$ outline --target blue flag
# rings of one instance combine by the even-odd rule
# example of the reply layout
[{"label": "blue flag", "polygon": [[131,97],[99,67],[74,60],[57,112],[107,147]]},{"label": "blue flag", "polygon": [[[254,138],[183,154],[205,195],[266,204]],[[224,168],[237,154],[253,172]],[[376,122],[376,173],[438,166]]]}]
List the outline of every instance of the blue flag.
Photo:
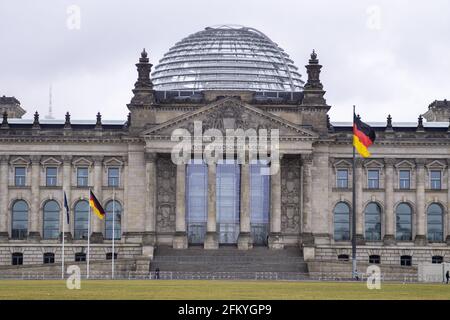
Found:
[{"label": "blue flag", "polygon": [[64,190],[64,206],[66,210],[67,224],[70,224],[69,209],[68,203],[66,195],[66,193]]}]

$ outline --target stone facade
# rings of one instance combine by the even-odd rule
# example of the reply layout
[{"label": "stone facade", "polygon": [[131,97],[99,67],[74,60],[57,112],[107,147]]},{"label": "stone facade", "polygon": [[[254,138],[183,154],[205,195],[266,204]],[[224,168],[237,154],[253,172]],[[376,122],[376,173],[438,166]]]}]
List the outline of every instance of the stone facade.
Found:
[{"label": "stone facade", "polygon": [[[351,178],[356,174],[356,234],[358,241],[358,260],[365,263],[371,255],[379,255],[382,264],[399,265],[401,256],[411,256],[413,264],[431,261],[434,255],[450,262],[450,216],[447,211],[450,198],[450,175],[448,169],[450,158],[450,141],[447,128],[429,123],[423,128],[420,119],[418,126],[393,126],[390,117],[384,126],[375,126],[377,141],[371,149],[373,157],[356,163],[355,173],[352,166],[352,124],[331,124],[326,114],[331,107],[325,102],[317,55],[313,53],[307,67],[308,79],[303,92],[272,99],[254,92],[214,91],[196,93],[195,97],[180,96],[176,93],[154,91],[150,76],[151,65],[144,50],[137,66],[139,76],[134,88],[127,121],[117,122],[102,122],[100,114],[94,122],[71,121],[69,113],[61,123],[40,121],[38,114],[30,124],[9,122],[6,115],[0,128],[0,265],[9,265],[14,252],[23,253],[24,264],[40,264],[46,251],[55,253],[56,263],[60,258],[61,239],[45,239],[43,222],[44,206],[49,201],[56,201],[60,209],[59,233],[64,224],[63,191],[67,194],[71,215],[70,224],[65,224],[68,261],[73,261],[75,252],[86,251],[86,240],[75,239],[75,213],[77,202],[88,199],[89,188],[93,190],[100,202],[105,206],[114,198],[122,207],[120,238],[116,242],[118,259],[151,256],[156,245],[169,245],[181,249],[188,247],[186,219],[186,166],[172,163],[170,154],[176,142],[171,139],[172,132],[179,127],[194,133],[194,121],[203,121],[202,133],[211,128],[223,132],[227,129],[278,129],[280,134],[279,148],[282,169],[270,176],[270,198],[269,231],[266,245],[275,250],[288,246],[298,246],[304,250],[305,260],[334,261],[340,256],[351,255],[350,239],[335,240],[335,208],[338,203],[352,204]],[[249,202],[249,169],[247,164],[241,164],[239,237],[235,244],[240,249],[249,251],[253,248]],[[204,250],[219,248],[216,214],[216,167],[208,164],[208,207]],[[110,249],[111,240],[106,239],[106,222],[92,216],[91,260],[103,260]],[[396,241],[396,209],[400,203],[407,203],[412,210],[412,233],[410,239]],[[443,236],[441,241],[427,241],[427,211],[431,204],[439,204],[442,209]],[[381,210],[381,237],[372,241],[366,237],[365,209],[369,203],[376,203]],[[18,200],[23,200],[27,207],[27,234],[19,239],[12,233],[13,207]],[[401,188],[400,176],[404,170],[410,173],[409,188]],[[337,183],[338,170],[346,170],[348,182],[345,186]],[[376,187],[369,184],[369,170],[379,173]],[[49,183],[47,168],[56,168],[55,184]],[[110,168],[118,169],[118,183],[111,183]],[[86,183],[80,183],[80,167],[87,170]],[[440,172],[439,189],[431,173]],[[23,179],[18,174],[17,168],[23,168]]]}]

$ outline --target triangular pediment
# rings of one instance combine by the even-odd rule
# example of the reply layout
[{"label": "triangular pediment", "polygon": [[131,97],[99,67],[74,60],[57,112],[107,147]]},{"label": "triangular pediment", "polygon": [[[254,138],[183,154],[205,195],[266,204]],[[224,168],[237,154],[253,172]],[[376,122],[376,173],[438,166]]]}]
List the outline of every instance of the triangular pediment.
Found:
[{"label": "triangular pediment", "polygon": [[280,137],[286,137],[304,139],[313,139],[318,138],[317,133],[288,121],[275,115],[245,103],[238,99],[233,97],[227,97],[190,112],[179,116],[144,131],[142,135],[147,137],[152,136],[171,136],[174,129],[181,128],[187,129],[192,134],[194,126],[194,121],[201,121],[203,132],[208,129],[217,129],[224,132],[228,129],[241,129],[245,130],[254,128],[257,132],[260,128],[269,130],[278,128]]}]

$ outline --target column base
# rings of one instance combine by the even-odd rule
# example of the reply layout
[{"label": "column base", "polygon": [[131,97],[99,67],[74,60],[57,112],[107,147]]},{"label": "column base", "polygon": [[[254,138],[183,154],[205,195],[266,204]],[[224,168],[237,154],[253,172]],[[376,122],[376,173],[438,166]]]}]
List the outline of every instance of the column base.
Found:
[{"label": "column base", "polygon": [[241,250],[248,250],[253,248],[253,240],[250,233],[248,232],[242,232],[239,234],[238,241],[238,249]]},{"label": "column base", "polygon": [[268,244],[269,248],[272,249],[283,249],[284,247],[284,245],[281,233],[272,233],[269,235]]},{"label": "column base", "polygon": [[204,245],[204,249],[218,249],[219,247],[217,233],[215,232],[207,232],[205,238]]},{"label": "column base", "polygon": [[8,232],[0,232],[0,242],[6,242],[10,239],[9,238]]},{"label": "column base", "polygon": [[384,245],[391,246],[391,245],[395,245],[396,243],[396,241],[394,235],[385,235],[383,239],[383,241]]},{"label": "column base", "polygon": [[27,240],[31,242],[40,242],[41,238],[41,236],[39,232],[29,232]]},{"label": "column base", "polygon": [[[73,235],[69,232],[64,232],[64,239],[65,243],[71,243],[73,239],[72,236]],[[62,231],[59,236],[59,241],[62,242]]]},{"label": "column base", "polygon": [[303,247],[303,255],[304,261],[311,261],[315,260],[315,247],[313,246],[308,246],[310,245]]},{"label": "column base", "polygon": [[356,244],[359,245],[365,245],[365,240],[363,235],[361,234],[356,234],[355,236],[356,240]]},{"label": "column base", "polygon": [[310,232],[306,232],[302,233],[302,242],[303,246],[314,245],[314,237],[312,233]]},{"label": "column base", "polygon": [[142,244],[145,246],[155,246],[156,244],[156,234],[153,232],[144,232],[144,234],[142,236]]},{"label": "column base", "polygon": [[173,245],[172,243],[173,249],[187,249],[188,247],[188,242],[186,232],[176,232],[173,238]]},{"label": "column base", "polygon": [[92,243],[96,243],[94,244],[103,243],[104,237],[103,239],[103,234],[99,232],[94,232],[91,234],[90,241]]},{"label": "column base", "polygon": [[415,245],[418,246],[425,246],[427,244],[427,240],[425,235],[416,235],[415,239],[414,240]]}]

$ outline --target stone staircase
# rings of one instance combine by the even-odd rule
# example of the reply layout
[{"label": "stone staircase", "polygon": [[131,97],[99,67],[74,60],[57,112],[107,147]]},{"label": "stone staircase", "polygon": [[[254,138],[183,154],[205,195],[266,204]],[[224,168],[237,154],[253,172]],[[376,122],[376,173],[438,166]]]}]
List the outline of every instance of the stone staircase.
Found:
[{"label": "stone staircase", "polygon": [[254,272],[307,273],[308,271],[307,264],[303,261],[302,252],[299,247],[290,247],[280,250],[271,250],[265,247],[255,247],[249,250],[238,250],[235,246],[225,247],[221,247],[216,250],[206,250],[201,247],[191,247],[187,249],[174,249],[170,247],[160,246],[155,249],[154,256],[151,266],[151,270],[155,271],[158,267],[161,272],[169,271],[176,272],[196,272],[200,273],[235,272],[245,272],[250,273]]}]

